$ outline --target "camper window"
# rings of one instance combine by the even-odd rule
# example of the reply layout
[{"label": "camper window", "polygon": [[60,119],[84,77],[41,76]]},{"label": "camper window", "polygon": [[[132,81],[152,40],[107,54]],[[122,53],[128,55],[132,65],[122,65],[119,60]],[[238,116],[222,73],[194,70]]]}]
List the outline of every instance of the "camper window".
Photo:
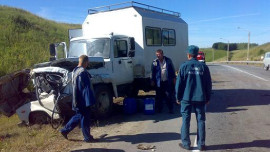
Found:
[{"label": "camper window", "polygon": [[152,27],[146,27],[145,29],[146,45],[151,46],[161,46],[161,30],[160,28]]},{"label": "camper window", "polygon": [[171,29],[163,29],[162,31],[162,35],[163,45],[166,46],[174,46],[176,41],[175,34],[175,30]]}]

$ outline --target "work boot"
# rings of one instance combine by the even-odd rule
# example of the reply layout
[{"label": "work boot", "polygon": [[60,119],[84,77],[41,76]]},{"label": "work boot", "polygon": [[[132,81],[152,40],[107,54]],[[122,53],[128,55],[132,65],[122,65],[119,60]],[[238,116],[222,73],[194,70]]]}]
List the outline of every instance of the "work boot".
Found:
[{"label": "work boot", "polygon": [[206,150],[206,146],[204,145],[200,145],[202,146],[198,146],[198,149],[201,151],[205,151]]},{"label": "work boot", "polygon": [[68,140],[67,134],[69,133],[61,132],[60,132],[63,137]]},{"label": "work boot", "polygon": [[184,146],[183,144],[179,143],[179,145],[182,149],[191,150],[190,146]]},{"label": "work boot", "polygon": [[99,140],[92,137],[94,136],[91,136],[90,139],[86,140],[85,138],[84,140],[85,142],[90,143],[98,142]]}]

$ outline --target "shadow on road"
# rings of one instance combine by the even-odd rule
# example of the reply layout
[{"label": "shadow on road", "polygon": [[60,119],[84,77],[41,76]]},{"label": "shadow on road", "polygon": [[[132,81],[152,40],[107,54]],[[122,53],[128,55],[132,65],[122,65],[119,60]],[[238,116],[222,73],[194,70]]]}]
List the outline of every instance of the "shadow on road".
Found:
[{"label": "shadow on road", "polygon": [[207,108],[207,112],[212,113],[216,113],[231,112],[247,110],[248,109],[242,108],[238,108],[236,107],[250,106],[269,105],[270,103],[270,91],[268,90],[262,90],[242,89],[228,89],[226,90],[213,90],[212,97],[210,103]]},{"label": "shadow on road", "polygon": [[107,138],[100,139],[100,142],[117,142],[121,141],[128,142],[132,144],[145,143],[151,143],[162,142],[166,141],[179,140],[180,139],[180,135],[181,134],[172,132],[168,132],[166,133],[147,133],[143,134],[129,135],[120,135],[109,137],[105,137]]},{"label": "shadow on road", "polygon": [[255,148],[270,148],[270,140],[255,140],[251,142],[241,143],[226,144],[220,145],[211,145],[207,146],[207,150],[216,150],[233,149],[250,148],[254,147]]},{"label": "shadow on road", "polygon": [[112,149],[98,148],[92,148],[88,149],[82,149],[70,151],[73,152],[126,152],[124,150],[116,149]]}]

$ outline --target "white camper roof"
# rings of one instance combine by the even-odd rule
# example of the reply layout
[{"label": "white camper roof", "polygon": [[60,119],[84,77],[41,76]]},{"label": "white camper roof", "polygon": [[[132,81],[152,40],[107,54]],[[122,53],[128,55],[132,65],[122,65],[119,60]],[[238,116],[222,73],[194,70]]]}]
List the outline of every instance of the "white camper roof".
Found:
[{"label": "white camper roof", "polygon": [[[155,18],[155,16],[154,14],[157,13],[163,14],[163,15],[168,17],[169,16],[173,16],[177,19],[178,18],[180,18],[180,13],[178,12],[168,10],[152,6],[136,2],[132,1],[131,2],[127,2],[115,4],[103,6],[97,7],[92,8],[88,9],[88,14],[95,14],[103,12],[107,12],[117,10],[124,9],[132,7],[136,9],[141,15],[147,17],[147,16],[151,18]],[[154,13],[151,15],[152,14],[145,14],[146,10],[148,13],[149,11]]]}]

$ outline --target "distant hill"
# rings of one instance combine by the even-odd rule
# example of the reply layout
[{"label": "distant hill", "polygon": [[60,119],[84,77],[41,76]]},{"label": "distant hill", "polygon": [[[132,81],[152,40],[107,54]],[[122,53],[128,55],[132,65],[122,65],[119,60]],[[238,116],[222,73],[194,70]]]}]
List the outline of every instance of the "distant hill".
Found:
[{"label": "distant hill", "polygon": [[[259,61],[261,60],[261,56],[264,56],[265,52],[270,52],[270,42],[263,44],[256,47],[251,48],[249,51],[249,60],[254,61]],[[240,60],[245,61],[247,58],[247,49],[243,50],[233,51],[233,56],[232,54],[231,60],[235,61],[239,61]]]},{"label": "distant hill", "polygon": [[49,44],[56,42],[68,41],[68,29],[81,28],[81,25],[58,23],[54,21],[47,20],[20,9],[3,6],[0,6],[0,76],[25,68],[31,68],[34,64],[47,61],[49,60]]},{"label": "distant hill", "polygon": [[[201,50],[205,52],[206,54],[206,62],[212,62],[213,60],[216,61],[226,61],[227,59],[227,51],[223,50],[215,50],[211,48],[202,48]],[[270,52],[270,42],[264,44],[250,48],[249,53],[249,60],[252,61],[260,61],[262,56],[266,53],[264,52]],[[247,59],[247,49],[243,49],[245,50],[240,50],[230,51],[229,58],[230,61],[246,61]],[[214,58],[213,57],[213,50],[214,52]]]}]

